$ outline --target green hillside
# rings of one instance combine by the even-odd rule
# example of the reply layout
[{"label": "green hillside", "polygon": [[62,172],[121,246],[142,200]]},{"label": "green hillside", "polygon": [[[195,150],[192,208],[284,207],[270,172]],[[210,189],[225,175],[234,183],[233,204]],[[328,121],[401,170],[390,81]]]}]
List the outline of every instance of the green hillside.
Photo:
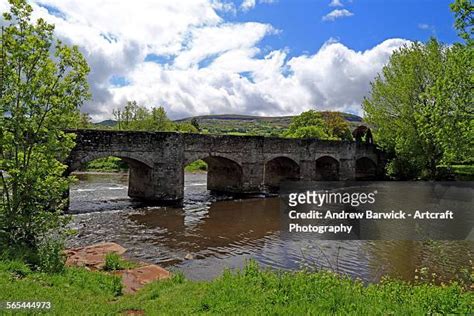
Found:
[{"label": "green hillside", "polygon": [[[288,126],[294,116],[258,116],[231,114],[221,114],[219,115],[209,115],[197,116],[176,120],[175,123],[191,123],[194,119],[199,125],[200,129],[202,133],[218,134],[249,135],[279,136]],[[340,113],[349,123],[352,129],[356,127],[362,123],[362,118],[353,114],[345,113]],[[112,120],[107,120],[94,124],[100,128],[110,128],[116,125],[116,121]],[[323,116],[330,112],[320,112]]]},{"label": "green hillside", "polygon": [[[209,115],[190,117],[175,121],[190,123],[193,119],[199,124],[200,128],[203,132],[214,134],[256,135],[273,136],[278,136],[286,129],[291,122],[293,116],[270,117],[260,116],[241,115],[231,114],[224,114],[220,115]],[[361,124],[362,118],[358,116],[346,113],[340,113],[349,123],[351,127],[355,127]],[[323,116],[329,112],[321,112]]]}]

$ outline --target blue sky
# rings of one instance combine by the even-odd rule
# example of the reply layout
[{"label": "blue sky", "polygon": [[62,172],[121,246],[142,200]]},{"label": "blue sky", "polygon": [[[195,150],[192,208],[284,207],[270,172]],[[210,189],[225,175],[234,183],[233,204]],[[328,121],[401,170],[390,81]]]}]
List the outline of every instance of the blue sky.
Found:
[{"label": "blue sky", "polygon": [[225,15],[227,20],[241,22],[254,21],[269,23],[282,32],[278,35],[267,37],[261,44],[268,45],[274,49],[289,47],[290,56],[294,56],[317,51],[329,38],[334,38],[355,50],[366,50],[389,38],[402,38],[414,41],[425,41],[435,34],[442,42],[449,43],[459,40],[453,27],[454,19],[449,7],[451,1],[441,0],[363,0],[343,1],[344,7],[355,15],[332,21],[323,21],[322,17],[338,7],[328,7],[330,1],[314,0],[280,0],[275,3],[268,5],[256,5],[254,9],[248,11]]},{"label": "blue sky", "polygon": [[[95,121],[112,118],[113,109],[122,107],[131,99],[147,107],[163,106],[172,119],[195,115],[212,114],[293,115],[309,109],[342,111],[363,115],[361,102],[370,92],[370,83],[388,62],[393,51],[414,41],[425,41],[434,35],[444,43],[450,44],[458,40],[453,25],[453,17],[447,0],[157,0],[101,0],[89,1],[67,0],[30,0],[34,10],[34,18],[41,17],[54,24],[56,35],[65,42],[79,46],[91,68],[89,79],[93,99],[82,106],[82,111],[89,113]],[[8,10],[8,0],[0,0],[0,11]]]}]

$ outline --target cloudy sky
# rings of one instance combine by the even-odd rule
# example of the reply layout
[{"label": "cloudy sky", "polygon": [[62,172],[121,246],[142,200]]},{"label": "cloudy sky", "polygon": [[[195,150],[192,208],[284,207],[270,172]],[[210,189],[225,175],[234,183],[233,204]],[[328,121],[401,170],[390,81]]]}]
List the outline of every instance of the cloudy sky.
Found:
[{"label": "cloudy sky", "polygon": [[[233,113],[260,115],[291,115],[309,109],[325,110],[330,109],[362,114],[360,104],[370,87],[370,82],[386,62],[393,51],[410,41],[425,40],[434,35],[447,44],[457,41],[448,0],[133,0],[31,0],[36,17],[42,16],[56,25],[56,34],[65,42],[78,45],[88,60],[91,70],[89,78],[93,99],[81,109],[89,113],[95,121],[112,118],[112,109],[124,105],[128,99],[150,107],[163,105],[170,117],[175,119],[194,115]],[[0,12],[8,9],[7,0],[0,0]]]}]

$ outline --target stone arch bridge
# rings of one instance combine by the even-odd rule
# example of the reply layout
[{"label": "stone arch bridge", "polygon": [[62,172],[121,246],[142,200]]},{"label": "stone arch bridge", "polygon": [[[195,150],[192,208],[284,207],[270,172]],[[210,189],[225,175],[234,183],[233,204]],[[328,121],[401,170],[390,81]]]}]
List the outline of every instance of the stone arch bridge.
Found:
[{"label": "stone arch bridge", "polygon": [[86,163],[95,159],[111,156],[119,157],[129,164],[129,197],[158,203],[178,203],[183,200],[184,184],[184,167],[195,160],[202,159],[208,164],[207,183],[208,189],[219,192],[243,194],[252,194],[265,193],[277,190],[280,183],[285,180],[344,180],[375,179],[381,177],[384,168],[382,154],[374,145],[343,141],[327,141],[312,139],[294,139],[254,136],[209,135],[165,132],[142,132],[86,130],[70,130],[77,135],[76,144],[67,161],[68,174],[78,169]]}]

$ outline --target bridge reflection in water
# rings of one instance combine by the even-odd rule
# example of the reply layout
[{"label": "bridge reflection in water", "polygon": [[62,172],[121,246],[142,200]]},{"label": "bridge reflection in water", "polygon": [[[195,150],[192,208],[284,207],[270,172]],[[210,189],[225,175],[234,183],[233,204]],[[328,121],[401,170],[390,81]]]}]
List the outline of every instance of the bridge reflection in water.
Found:
[{"label": "bridge reflection in water", "polygon": [[[69,246],[80,246],[106,241],[113,241],[121,244],[128,249],[127,254],[135,259],[153,262],[172,269],[177,268],[193,279],[211,279],[221,274],[224,268],[241,268],[250,257],[256,260],[263,266],[285,269],[299,269],[308,264],[313,267],[326,267],[361,278],[366,281],[375,281],[384,274],[413,281],[415,268],[426,267],[447,279],[472,261],[473,241],[454,241],[431,243],[411,241],[355,241],[309,240],[294,234],[282,234],[279,198],[216,201],[216,197],[206,190],[206,173],[186,174],[184,207],[144,207],[127,198],[127,176],[118,174],[78,174],[79,181],[71,188],[71,212],[80,213],[73,216],[72,227],[79,233],[70,237]],[[414,191],[412,186],[408,183],[393,187],[394,200],[402,200]]]}]

